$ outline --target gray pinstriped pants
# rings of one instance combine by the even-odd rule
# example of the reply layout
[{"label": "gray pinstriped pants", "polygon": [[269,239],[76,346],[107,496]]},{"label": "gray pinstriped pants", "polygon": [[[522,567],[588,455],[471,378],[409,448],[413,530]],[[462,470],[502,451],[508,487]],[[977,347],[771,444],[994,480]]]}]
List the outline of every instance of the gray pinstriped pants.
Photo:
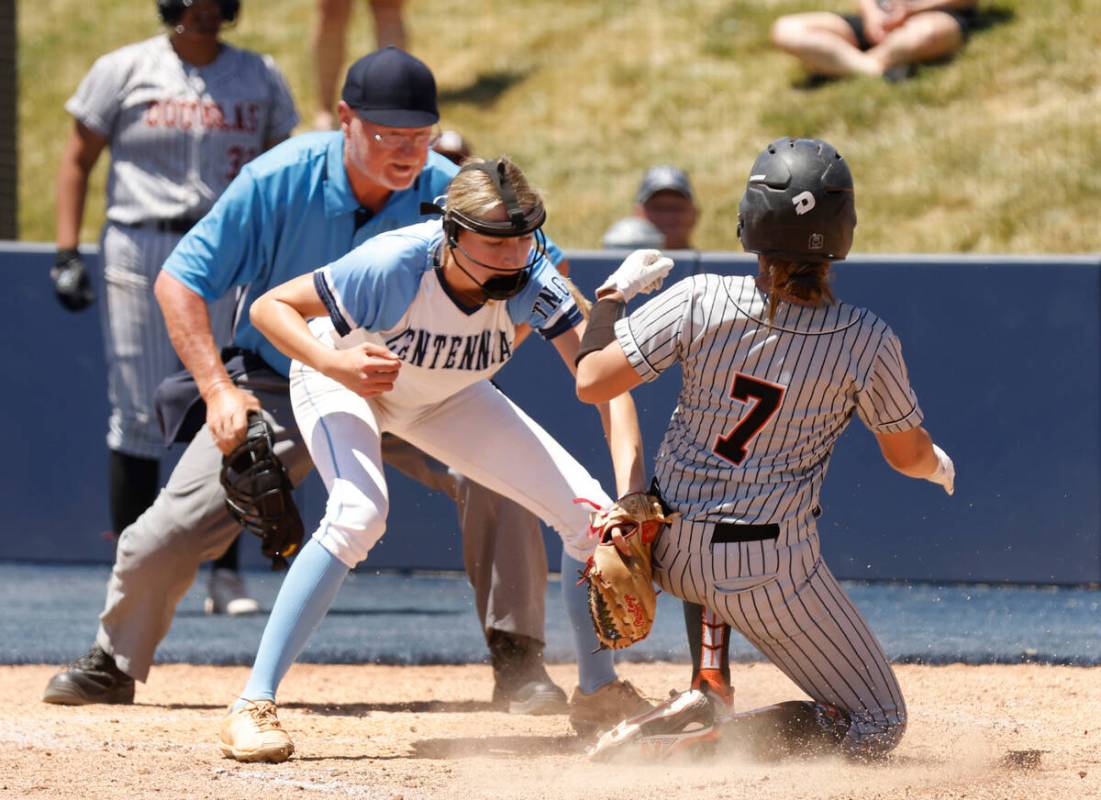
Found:
[{"label": "gray pinstriped pants", "polygon": [[852,721],[843,746],[853,754],[876,754],[890,751],[902,737],[906,723],[906,708],[898,681],[878,640],[821,558],[817,530],[801,531],[798,539],[786,530],[777,541],[796,540],[788,546],[772,541],[710,543],[714,523],[678,519],[664,531],[654,546],[654,580],[664,589],[680,598],[704,605],[742,635],[814,700],[846,710]]}]

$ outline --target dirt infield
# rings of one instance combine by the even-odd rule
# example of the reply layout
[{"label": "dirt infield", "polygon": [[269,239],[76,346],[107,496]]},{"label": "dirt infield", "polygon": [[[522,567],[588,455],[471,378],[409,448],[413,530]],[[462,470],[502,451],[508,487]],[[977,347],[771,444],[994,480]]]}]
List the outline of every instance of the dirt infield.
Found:
[{"label": "dirt infield", "polygon": [[[487,666],[374,667],[298,665],[292,669],[281,694],[281,716],[299,751],[283,765],[245,765],[223,759],[212,742],[225,705],[245,681],[246,669],[171,665],[157,667],[131,707],[54,707],[38,701],[53,666],[0,667],[0,798],[186,798],[336,797],[393,799],[568,798],[793,800],[797,798],[992,798],[1101,798],[1101,669],[1030,665],[996,666],[897,667],[910,710],[910,727],[901,745],[884,765],[857,765],[834,759],[767,764],[724,760],[698,764],[601,766],[587,762],[564,717],[514,717],[490,709],[491,675]],[[738,707],[744,709],[799,696],[789,682],[770,665],[735,665]],[[683,683],[688,667],[678,664],[626,664],[620,672],[653,697]],[[553,666],[550,672],[561,685],[570,685],[572,666]]]}]

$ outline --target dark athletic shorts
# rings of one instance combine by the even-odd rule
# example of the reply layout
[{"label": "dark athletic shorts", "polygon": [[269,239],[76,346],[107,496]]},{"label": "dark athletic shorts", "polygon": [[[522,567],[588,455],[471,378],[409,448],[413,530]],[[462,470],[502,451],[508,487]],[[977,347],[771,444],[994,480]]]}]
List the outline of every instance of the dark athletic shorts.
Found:
[{"label": "dark athletic shorts", "polygon": [[[941,11],[952,17],[958,25],[966,42],[969,32],[974,25],[976,16],[976,8],[948,11]],[[869,50],[872,46],[865,36],[863,20],[860,15],[840,15],[851,28],[856,38],[859,49],[863,51]]]}]

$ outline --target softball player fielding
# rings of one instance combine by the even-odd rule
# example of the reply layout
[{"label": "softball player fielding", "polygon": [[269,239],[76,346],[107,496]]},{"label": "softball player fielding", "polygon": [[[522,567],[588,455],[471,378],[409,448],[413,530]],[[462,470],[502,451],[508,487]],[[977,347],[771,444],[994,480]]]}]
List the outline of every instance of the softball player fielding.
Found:
[{"label": "softball player fielding", "polygon": [[[166,447],[152,406],[156,387],[180,365],[152,290],[159,269],[179,240],[209,209],[248,160],[286,138],[299,120],[289,91],[272,58],[220,42],[220,29],[239,15],[239,0],[157,0],[156,6],[169,33],[118,49],[97,60],[65,107],[75,120],[63,154],[57,185],[56,222],[57,259],[52,275],[59,300],[69,310],[80,311],[93,301],[91,283],[77,248],[89,176],[104,148],[110,148],[106,217],[100,244],[107,297],[100,307],[108,368],[111,517],[114,532],[120,533],[152,503],[159,487],[158,463]],[[212,328],[220,345],[228,341],[234,313],[234,297],[211,306]]]},{"label": "softball player fielding", "polygon": [[[586,511],[574,498],[585,497],[605,507],[612,502],[581,464],[489,382],[510,358],[517,324],[527,324],[551,342],[571,369],[579,345],[582,316],[567,285],[547,260],[541,228],[546,216],[541,199],[515,164],[504,160],[468,162],[449,184],[443,220],[417,224],[375,237],[332,264],[271,289],[251,305],[250,320],[276,347],[293,360],[290,376],[294,417],[330,494],[323,520],[291,567],[269,618],[249,681],[223,723],[219,738],[223,754],[241,761],[284,761],[295,748],[278,720],[274,703],[276,688],[332,602],[350,569],[366,558],[385,530],[389,499],[382,469],[381,436],[387,430],[539,515],[563,537],[562,587],[579,665],[579,686],[571,701],[571,724],[583,734],[650,707],[626,681],[617,680],[610,650],[601,650],[589,619],[586,587],[567,577],[578,573],[595,548]],[[630,395],[620,395],[602,412],[622,491],[641,485],[641,441]]]},{"label": "softball player fielding", "polygon": [[876,437],[887,463],[907,476],[933,481],[953,493],[954,465],[921,426],[923,416],[909,382],[898,337],[869,310],[835,301],[827,282],[831,262],[846,258],[856,223],[852,178],[846,163],[832,146],[817,140],[780,139],[770,144],[753,165],[739,211],[739,234],[745,250],[759,254],[756,277],[701,275],[683,280],[621,320],[623,295],[615,284],[601,288],[581,350],[576,388],[582,401],[602,402],[681,363],[684,384],[657,458],[654,486],[679,517],[654,544],[654,575],[662,589],[707,608],[749,640],[811,698],[742,714],[716,726],[714,707],[705,694],[693,689],[603,735],[592,754],[602,758],[636,745],[661,754],[718,738],[747,743],[769,754],[833,750],[856,756],[880,755],[896,746],[906,727],[906,710],[900,686],[878,641],[822,560],[816,524],[820,490],[833,446],[855,411]]}]

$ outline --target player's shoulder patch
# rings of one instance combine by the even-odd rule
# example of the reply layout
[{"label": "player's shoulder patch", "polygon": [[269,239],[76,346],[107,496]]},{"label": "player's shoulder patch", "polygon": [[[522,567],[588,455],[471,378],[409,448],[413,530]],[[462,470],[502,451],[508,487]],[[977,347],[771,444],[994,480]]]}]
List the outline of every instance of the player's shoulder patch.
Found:
[{"label": "player's shoulder patch", "polygon": [[582,322],[582,315],[573,298],[567,282],[544,257],[534,268],[531,279],[522,292],[507,301],[510,316],[515,323],[529,323],[549,341]]}]

